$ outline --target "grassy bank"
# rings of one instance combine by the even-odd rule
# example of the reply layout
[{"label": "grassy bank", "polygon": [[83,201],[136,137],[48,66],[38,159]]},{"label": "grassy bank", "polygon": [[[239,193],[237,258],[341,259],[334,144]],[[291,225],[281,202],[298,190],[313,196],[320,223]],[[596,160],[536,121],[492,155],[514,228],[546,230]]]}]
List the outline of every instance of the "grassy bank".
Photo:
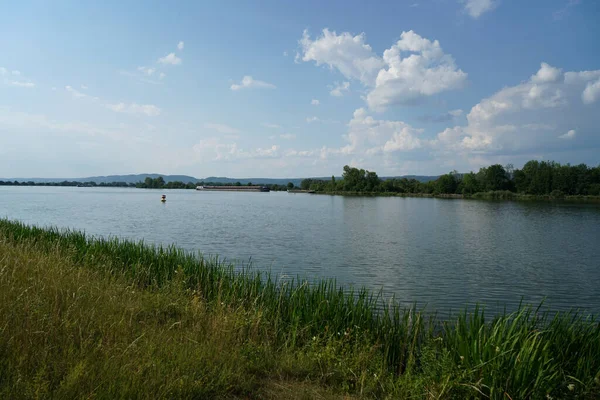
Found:
[{"label": "grassy bank", "polygon": [[231,266],[196,257],[174,247],[160,248],[114,239],[93,239],[81,233],[31,227],[0,219],[0,398],[169,398],[334,398],[340,396],[387,398],[557,398],[595,398],[600,395],[600,325],[592,319],[573,313],[551,314],[525,308],[514,314],[485,319],[482,310],[461,314],[443,323],[413,311],[401,309],[392,301],[382,308],[382,299],[366,291],[348,293],[329,281],[311,285],[306,282],[278,282],[268,275],[250,271],[236,273]]}]

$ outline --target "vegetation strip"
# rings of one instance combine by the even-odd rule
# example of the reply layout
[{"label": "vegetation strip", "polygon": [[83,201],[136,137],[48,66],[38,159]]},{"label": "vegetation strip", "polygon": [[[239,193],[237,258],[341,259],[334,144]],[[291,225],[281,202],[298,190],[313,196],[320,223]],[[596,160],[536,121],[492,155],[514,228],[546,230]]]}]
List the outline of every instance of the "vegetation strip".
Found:
[{"label": "vegetation strip", "polygon": [[[382,307],[383,298],[366,290],[344,291],[331,280],[310,284],[305,281],[278,281],[268,274],[250,270],[240,271],[215,259],[205,259],[172,246],[156,247],[115,238],[91,238],[80,232],[35,227],[0,219],[0,394],[22,393],[24,397],[36,397],[20,386],[29,384],[53,398],[69,388],[80,397],[77,386],[87,388],[86,396],[107,397],[142,397],[146,385],[161,396],[247,396],[261,391],[261,382],[290,378],[319,385],[338,392],[368,397],[516,398],[595,398],[600,395],[600,326],[594,318],[573,312],[552,314],[523,306],[517,313],[485,319],[483,309],[461,313],[444,323],[416,311],[403,309],[392,300]],[[105,282],[112,282],[120,289],[110,294],[115,304],[133,302],[144,310],[132,314],[116,308],[112,319],[99,306],[107,301],[102,294],[112,286]],[[111,360],[123,357],[139,357],[138,367],[150,371],[153,382],[142,381],[131,362],[118,369]],[[67,288],[88,281],[86,302],[74,306],[78,294]],[[183,355],[188,352],[204,362],[201,370]],[[97,382],[99,389],[78,385],[78,381]],[[171,360],[160,347],[180,355]],[[224,352],[206,353],[209,346],[221,348]],[[160,378],[161,367],[165,372],[173,382]],[[210,333],[212,324],[223,331]],[[35,361],[43,354],[46,364]],[[112,353],[117,345],[121,357]],[[87,279],[75,279],[85,273]],[[199,347],[189,347],[195,340]]]}]

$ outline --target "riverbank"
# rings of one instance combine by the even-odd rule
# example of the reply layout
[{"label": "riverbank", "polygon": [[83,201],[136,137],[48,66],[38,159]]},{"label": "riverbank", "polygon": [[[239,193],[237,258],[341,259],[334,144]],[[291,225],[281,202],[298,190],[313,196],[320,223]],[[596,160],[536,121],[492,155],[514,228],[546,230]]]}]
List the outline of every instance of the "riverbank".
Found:
[{"label": "riverbank", "polygon": [[525,398],[566,397],[593,398],[600,395],[600,325],[577,314],[540,314],[527,307],[514,314],[486,320],[481,311],[459,315],[445,323],[416,312],[401,309],[392,302],[382,309],[382,299],[366,291],[352,294],[339,290],[332,281],[311,285],[306,282],[279,283],[272,277],[252,271],[237,272],[216,260],[200,259],[174,247],[158,248],[116,239],[92,239],[80,233],[30,227],[0,219],[0,397],[109,398],[219,397],[240,398],[335,398],[341,396],[389,398],[427,397],[446,398]]},{"label": "riverbank", "polygon": [[558,194],[554,195],[533,195],[516,193],[508,191],[500,191],[480,192],[472,194],[467,194],[427,193],[407,193],[385,192],[363,192],[341,191],[317,191],[316,194],[337,195],[356,196],[379,197],[405,197],[428,198],[463,199],[488,200],[501,200],[524,201],[561,201],[584,202],[600,202],[600,196],[584,195],[562,195]]}]

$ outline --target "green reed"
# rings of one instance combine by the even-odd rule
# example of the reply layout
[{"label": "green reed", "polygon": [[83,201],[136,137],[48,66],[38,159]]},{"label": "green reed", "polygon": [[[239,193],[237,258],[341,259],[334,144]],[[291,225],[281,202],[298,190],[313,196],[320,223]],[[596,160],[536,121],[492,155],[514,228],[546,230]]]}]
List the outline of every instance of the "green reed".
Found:
[{"label": "green reed", "polygon": [[334,280],[308,281],[304,279],[280,280],[270,274],[249,268],[239,269],[216,258],[205,258],[173,246],[158,246],[116,238],[91,237],[81,232],[54,228],[41,228],[0,218],[0,240],[11,242],[28,241],[43,251],[59,250],[62,256],[79,265],[127,277],[132,283],[148,290],[162,287],[177,278],[187,291],[202,298],[210,308],[224,305],[259,310],[279,345],[291,348],[304,348],[316,340],[320,343],[339,338],[348,343],[367,344],[381,353],[385,372],[404,379],[414,376],[416,380],[443,382],[436,386],[440,397],[445,393],[466,397],[517,398],[573,397],[590,398],[600,395],[600,324],[595,319],[576,312],[552,313],[524,306],[514,313],[487,318],[479,307],[470,312],[465,311],[445,321],[411,308],[403,308],[393,299],[385,299],[382,293],[375,293],[366,289],[340,288]]}]

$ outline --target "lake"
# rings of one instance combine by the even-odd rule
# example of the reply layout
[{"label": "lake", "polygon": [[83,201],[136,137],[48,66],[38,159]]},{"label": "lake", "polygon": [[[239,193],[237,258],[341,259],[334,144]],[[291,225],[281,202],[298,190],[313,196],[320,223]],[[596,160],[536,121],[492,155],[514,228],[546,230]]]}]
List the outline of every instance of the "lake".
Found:
[{"label": "lake", "polygon": [[[151,243],[175,244],[188,250],[223,258],[241,265],[251,261],[253,266],[286,277],[335,278],[340,285],[366,286],[392,296],[405,305],[414,304],[444,313],[477,303],[484,304],[493,312],[515,308],[521,300],[536,305],[545,297],[547,306],[553,309],[580,308],[596,314],[600,314],[600,206],[595,204],[538,202],[502,202],[421,198],[377,197],[351,197],[280,193],[204,192],[189,190],[154,190],[107,188],[29,187],[0,186],[0,216],[42,226],[53,226],[74,228],[95,235],[124,237]],[[167,194],[167,203],[159,202],[162,193]]]}]

